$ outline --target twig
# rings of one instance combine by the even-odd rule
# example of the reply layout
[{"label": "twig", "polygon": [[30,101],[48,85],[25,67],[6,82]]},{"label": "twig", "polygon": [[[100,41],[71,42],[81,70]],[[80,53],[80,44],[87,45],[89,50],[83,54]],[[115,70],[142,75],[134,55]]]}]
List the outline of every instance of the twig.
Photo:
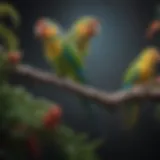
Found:
[{"label": "twig", "polygon": [[[39,81],[43,83],[52,84],[67,90],[73,92],[77,94],[96,101],[106,106],[107,108],[107,105],[111,105],[115,106],[121,104],[119,103],[124,103],[130,101],[140,100],[144,99],[151,100],[159,100],[160,102],[160,87],[157,88],[152,86],[139,86],[135,88],[125,91],[118,91],[114,93],[107,93],[103,91],[97,90],[89,86],[81,85],[69,80],[63,79],[58,78],[56,75],[46,72],[43,71],[39,69],[37,69],[28,65],[18,65],[15,70],[16,73],[21,75],[29,77],[35,80]],[[158,81],[158,85],[160,86],[160,84]]]}]

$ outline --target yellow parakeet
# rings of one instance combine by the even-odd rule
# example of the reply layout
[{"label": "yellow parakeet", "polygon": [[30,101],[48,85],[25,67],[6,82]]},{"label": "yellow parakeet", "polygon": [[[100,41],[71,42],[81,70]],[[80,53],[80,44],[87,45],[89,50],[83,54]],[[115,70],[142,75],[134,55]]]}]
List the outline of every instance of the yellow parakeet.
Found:
[{"label": "yellow parakeet", "polygon": [[[134,87],[139,84],[146,84],[156,76],[156,66],[159,61],[160,63],[160,55],[157,49],[153,47],[148,47],[143,50],[142,51],[139,55],[130,65],[125,73],[123,81],[123,89],[128,89]],[[132,127],[137,121],[139,114],[139,107],[137,103],[135,102],[136,103],[132,104],[125,109],[124,109],[126,121],[128,127]]]}]

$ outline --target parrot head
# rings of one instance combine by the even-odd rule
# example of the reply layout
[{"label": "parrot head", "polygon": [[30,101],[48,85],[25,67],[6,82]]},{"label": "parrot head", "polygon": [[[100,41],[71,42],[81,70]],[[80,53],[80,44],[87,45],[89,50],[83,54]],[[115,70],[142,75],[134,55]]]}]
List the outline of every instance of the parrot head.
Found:
[{"label": "parrot head", "polygon": [[90,38],[97,35],[99,33],[100,29],[100,24],[99,20],[93,17],[82,17],[76,21],[73,27],[74,28],[74,32],[80,37],[86,38]]},{"label": "parrot head", "polygon": [[155,17],[156,16],[155,18],[151,23],[147,29],[146,33],[146,37],[149,39],[153,38],[153,37],[156,33],[160,31],[160,5],[158,5],[156,9]]},{"label": "parrot head", "polygon": [[55,23],[49,19],[47,18],[42,18],[38,20],[37,20],[34,26],[34,32],[35,36],[39,38],[40,39],[44,39],[52,37],[56,37],[56,36],[60,35],[60,27]]},{"label": "parrot head", "polygon": [[147,38],[152,39],[150,38],[154,38],[153,37],[156,33],[160,31],[160,20],[155,20],[152,22],[151,23],[147,29],[147,33],[146,34]]}]

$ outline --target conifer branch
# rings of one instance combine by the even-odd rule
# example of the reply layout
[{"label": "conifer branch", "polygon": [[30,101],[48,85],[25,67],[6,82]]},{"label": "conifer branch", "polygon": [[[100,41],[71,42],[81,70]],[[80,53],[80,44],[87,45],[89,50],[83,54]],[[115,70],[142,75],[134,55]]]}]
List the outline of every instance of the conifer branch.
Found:
[{"label": "conifer branch", "polygon": [[28,65],[18,65],[15,70],[16,73],[22,75],[22,76],[26,76],[43,83],[52,84],[57,86],[61,88],[75,93],[79,95],[98,102],[106,106],[107,108],[107,105],[117,106],[123,103],[125,103],[129,101],[136,101],[144,99],[151,100],[156,100],[160,101],[160,82],[159,82],[155,85],[159,87],[154,87],[154,85],[149,85],[141,86],[141,85],[126,91],[118,91],[114,93],[109,93],[92,88],[93,87],[78,84],[70,80],[63,79],[59,78],[54,74],[48,73],[50,72],[45,72],[41,70]]}]

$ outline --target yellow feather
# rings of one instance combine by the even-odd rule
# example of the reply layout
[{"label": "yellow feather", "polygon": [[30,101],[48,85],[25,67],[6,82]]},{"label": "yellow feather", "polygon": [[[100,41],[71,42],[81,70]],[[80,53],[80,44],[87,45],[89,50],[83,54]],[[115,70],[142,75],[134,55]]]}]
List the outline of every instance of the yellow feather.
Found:
[{"label": "yellow feather", "polygon": [[[136,84],[143,84],[147,82],[147,83],[154,78],[155,72],[156,72],[155,68],[156,64],[158,61],[158,57],[160,56],[158,50],[154,48],[150,47],[145,49],[144,49],[136,59],[131,65],[131,67],[135,67],[139,72],[139,77],[135,83]],[[138,104],[133,104],[126,110],[125,108],[124,113],[125,114],[124,118],[127,129],[131,129],[136,123],[139,118],[140,114],[139,116],[140,113]]]},{"label": "yellow feather", "polygon": [[50,43],[46,42],[44,46],[45,46],[45,53],[47,57],[47,58],[51,60],[52,58],[52,60],[58,57],[62,52],[62,48],[61,41],[60,40],[56,40],[56,41],[53,42],[55,43]]},{"label": "yellow feather", "polygon": [[155,67],[157,60],[157,59],[159,55],[158,50],[157,50],[154,48],[148,48],[143,51],[138,63],[137,64],[138,67],[140,72],[141,77],[140,78],[138,83],[144,83],[142,82],[147,81],[149,80],[154,76],[155,72]]}]

